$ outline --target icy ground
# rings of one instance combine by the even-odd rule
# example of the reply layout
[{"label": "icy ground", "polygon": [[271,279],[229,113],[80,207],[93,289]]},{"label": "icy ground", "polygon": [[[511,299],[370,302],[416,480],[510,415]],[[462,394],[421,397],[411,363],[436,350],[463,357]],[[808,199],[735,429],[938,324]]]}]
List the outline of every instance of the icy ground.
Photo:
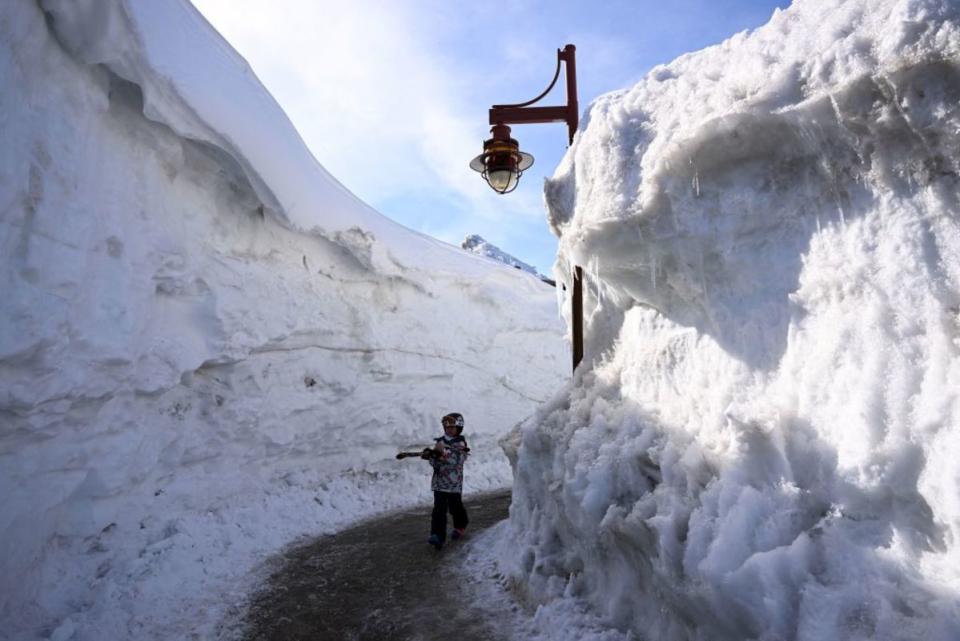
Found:
[{"label": "icy ground", "polygon": [[298,537],[327,532],[367,515],[427,499],[430,475],[421,461],[395,461],[397,449],[424,445],[440,431],[438,418],[451,410],[465,414],[472,454],[466,491],[509,486],[511,473],[496,440],[548,398],[567,377],[569,359],[553,288],[532,277],[399,227],[362,203],[316,163],[279,107],[236,53],[187,2],[10,0],[0,10],[0,245],[2,249],[0,320],[0,638],[74,640],[212,638],[223,616],[246,597],[259,562]]}]

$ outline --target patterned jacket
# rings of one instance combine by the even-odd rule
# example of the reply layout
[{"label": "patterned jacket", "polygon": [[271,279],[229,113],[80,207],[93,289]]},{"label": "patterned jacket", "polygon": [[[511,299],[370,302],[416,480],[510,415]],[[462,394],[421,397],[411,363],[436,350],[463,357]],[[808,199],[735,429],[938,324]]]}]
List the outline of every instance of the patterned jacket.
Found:
[{"label": "patterned jacket", "polygon": [[449,441],[444,441],[443,437],[434,440],[438,442],[444,442],[445,446],[443,456],[435,459],[429,459],[434,471],[431,484],[432,491],[452,493],[462,493],[463,473],[463,467],[468,455],[469,449],[466,441],[462,436],[458,436]]}]

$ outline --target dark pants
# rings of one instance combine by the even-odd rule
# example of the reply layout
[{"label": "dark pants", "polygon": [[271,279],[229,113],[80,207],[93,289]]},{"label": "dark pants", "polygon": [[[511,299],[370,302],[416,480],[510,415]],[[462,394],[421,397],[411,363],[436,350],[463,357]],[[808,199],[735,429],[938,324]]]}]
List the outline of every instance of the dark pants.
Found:
[{"label": "dark pants", "polygon": [[466,528],[469,522],[468,516],[462,502],[462,494],[434,491],[434,505],[432,513],[431,534],[436,534],[442,542],[446,540],[447,510],[452,516],[454,529]]}]

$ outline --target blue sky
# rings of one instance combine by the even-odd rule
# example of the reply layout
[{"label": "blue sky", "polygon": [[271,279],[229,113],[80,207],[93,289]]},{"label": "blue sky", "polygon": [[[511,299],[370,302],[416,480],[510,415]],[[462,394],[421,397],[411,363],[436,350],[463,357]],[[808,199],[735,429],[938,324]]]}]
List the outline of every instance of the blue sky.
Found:
[{"label": "blue sky", "polygon": [[[515,125],[513,135],[536,160],[515,192],[502,196],[494,193],[468,165],[488,136],[487,111],[491,104],[523,102],[538,95],[548,85],[556,68],[556,49],[575,43],[581,113],[597,95],[634,85],[652,67],[766,23],[775,8],[789,6],[788,0],[548,1],[487,3],[423,0],[329,2],[325,0],[191,0],[246,59],[289,116],[320,163],[354,193],[386,215],[407,226],[457,245],[467,234],[476,233],[548,275],[551,271],[557,243],[546,224],[542,201],[542,180],[553,173],[567,147],[565,124]],[[540,105],[564,104],[562,80]]]}]

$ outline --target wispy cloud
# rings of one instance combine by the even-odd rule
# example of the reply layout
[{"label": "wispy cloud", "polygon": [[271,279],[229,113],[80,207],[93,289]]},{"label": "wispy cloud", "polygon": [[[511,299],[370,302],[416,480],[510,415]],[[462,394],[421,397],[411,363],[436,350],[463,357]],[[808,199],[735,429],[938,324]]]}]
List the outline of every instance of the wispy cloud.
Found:
[{"label": "wispy cloud", "polygon": [[[487,110],[491,104],[524,101],[537,95],[548,83],[556,66],[555,50],[570,42],[577,45],[581,109],[595,96],[633,82],[652,65],[719,40],[746,26],[758,26],[780,0],[730,0],[734,7],[721,10],[706,0],[680,0],[668,6],[652,0],[611,0],[600,6],[561,0],[531,0],[493,5],[429,0],[353,0],[349,2],[327,0],[191,0],[239,51],[285,110],[318,160],[344,185],[380,211],[411,227],[456,243],[465,232],[481,233],[523,259],[549,270],[555,244],[543,219],[542,182],[557,166],[567,143],[563,124],[516,127],[514,131],[522,146],[538,159],[515,193],[505,198],[492,192],[467,165],[488,135]],[[558,105],[566,99],[561,86],[545,102]]]},{"label": "wispy cloud", "polygon": [[538,215],[537,207],[530,212],[527,203],[500,200],[494,208],[487,187],[466,167],[486,133],[484,109],[470,103],[470,86],[447,51],[438,50],[432,32],[453,20],[449,14],[411,11],[405,5],[364,0],[349,3],[294,0],[266,4],[257,0],[196,0],[195,4],[248,59],[257,74],[282,105],[320,162],[349,188],[373,204],[410,192],[439,189],[477,208],[478,213],[496,217],[511,209],[514,215]]}]

